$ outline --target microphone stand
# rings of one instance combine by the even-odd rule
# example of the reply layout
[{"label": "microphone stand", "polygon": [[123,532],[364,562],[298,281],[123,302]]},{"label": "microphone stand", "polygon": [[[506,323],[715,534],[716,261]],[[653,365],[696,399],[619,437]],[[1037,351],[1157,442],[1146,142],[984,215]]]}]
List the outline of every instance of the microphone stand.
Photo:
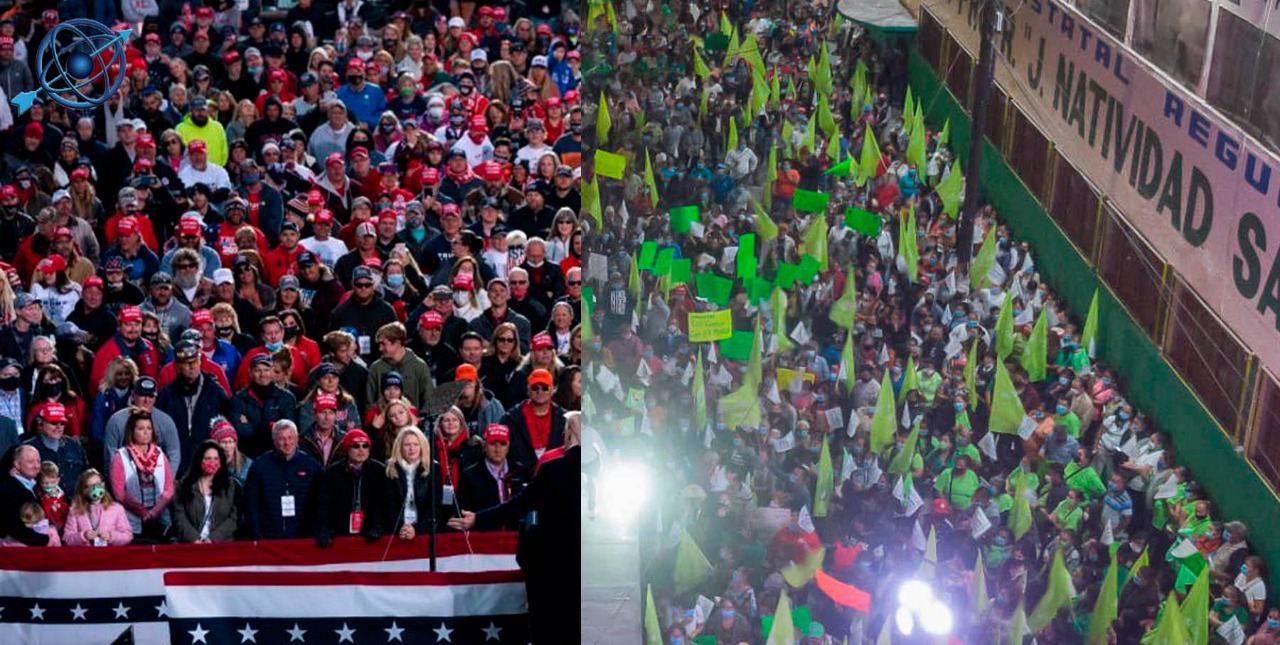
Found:
[{"label": "microphone stand", "polygon": [[431,488],[430,493],[431,516],[429,534],[429,568],[430,572],[437,572],[437,504],[436,500],[434,480],[438,475],[439,464],[438,460],[433,457],[431,464],[432,471],[431,475],[432,479],[430,483]]}]

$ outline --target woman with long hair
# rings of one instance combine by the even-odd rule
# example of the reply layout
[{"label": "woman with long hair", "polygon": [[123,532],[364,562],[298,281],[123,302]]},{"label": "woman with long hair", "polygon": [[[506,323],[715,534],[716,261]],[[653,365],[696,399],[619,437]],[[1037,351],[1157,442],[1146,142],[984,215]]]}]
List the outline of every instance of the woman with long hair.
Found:
[{"label": "woman with long hair", "polygon": [[315,423],[315,399],[318,394],[325,393],[334,395],[337,400],[337,427],[343,430],[349,430],[361,426],[361,419],[355,398],[341,386],[338,369],[332,362],[322,362],[312,371],[310,379],[314,384],[299,406],[299,427],[309,428]]},{"label": "woman with long hair", "polygon": [[582,386],[581,369],[577,366],[567,366],[562,371],[557,380],[557,390],[553,401],[566,411],[578,411],[581,407]]},{"label": "woman with long hair", "polygon": [[165,130],[160,136],[156,156],[156,161],[166,163],[176,172],[180,170],[186,155],[186,147],[182,138],[173,128]]},{"label": "woman with long hair", "polygon": [[483,458],[480,441],[469,441],[470,438],[464,413],[456,407],[451,407],[437,418],[433,431],[433,443],[443,485],[458,487],[462,470]]},{"label": "woman with long hair", "polygon": [[188,468],[179,485],[173,512],[177,541],[184,543],[204,543],[233,541],[237,526],[240,485],[231,472],[232,465],[224,452],[214,440],[207,440],[195,451],[195,464]]},{"label": "woman with long hair", "polygon": [[[546,239],[546,254],[545,261],[551,263],[559,265],[569,254],[573,233],[579,230],[577,219],[570,208],[561,208],[554,217],[550,233]],[[561,266],[562,271],[568,270]]]},{"label": "woman with long hair", "polygon": [[63,536],[63,543],[68,546],[121,546],[130,544],[134,536],[123,506],[114,502],[99,471],[95,469],[88,469],[81,474],[71,503]]},{"label": "woman with long hair", "polygon": [[101,444],[104,439],[107,422],[115,413],[129,407],[132,394],[132,388],[139,375],[137,364],[128,356],[118,356],[109,362],[102,379],[98,384],[97,393],[94,399],[90,425],[90,437],[96,444]]},{"label": "woman with long hair", "polygon": [[524,358],[521,352],[518,330],[514,323],[506,322],[498,325],[490,339],[479,369],[481,381],[505,407],[509,408],[519,401],[515,398],[523,391],[522,387],[512,387],[512,377]]},{"label": "woman with long hair", "polygon": [[541,180],[547,185],[554,185],[554,175],[556,170],[560,164],[559,157],[553,152],[545,152],[538,160],[533,173],[533,179]]},{"label": "woman with long hair", "polygon": [[[69,437],[81,437],[84,428],[85,418],[85,404],[62,368],[55,363],[51,362],[40,367],[36,372],[36,385],[28,408],[28,412],[25,428],[35,428],[35,417],[43,411],[46,404],[59,403],[65,407],[67,418],[64,434]],[[43,339],[48,341],[51,354],[53,345],[52,339]]]},{"label": "woman with long hair", "polygon": [[560,353],[559,359],[567,366],[581,366],[582,362],[582,349],[581,324],[573,326],[570,336],[570,343],[568,351]]},{"label": "woman with long hair", "polygon": [[254,103],[247,99],[243,99],[236,105],[234,117],[226,127],[226,137],[229,142],[244,139],[248,129],[259,117],[257,109]]},{"label": "woman with long hair", "polygon": [[46,314],[54,324],[64,323],[74,309],[80,298],[82,289],[80,285],[71,280],[68,274],[68,263],[63,256],[54,254],[40,261],[32,278],[33,282],[30,292],[43,303]]},{"label": "woman with long hair", "polygon": [[172,347],[171,340],[166,329],[161,323],[159,316],[150,311],[143,310],[142,333],[142,337],[151,342],[155,347],[159,355],[162,357],[168,356]]},{"label": "woman with long hair", "polygon": [[72,213],[96,228],[106,221],[105,206],[96,194],[96,189],[90,179],[90,172],[82,168],[78,168],[71,173],[70,193],[72,198]]},{"label": "woman with long hair", "polygon": [[560,301],[553,304],[547,330],[555,345],[554,349],[557,355],[567,354],[571,348],[572,334],[574,329],[573,308],[568,302]]},{"label": "woman with long hair", "polygon": [[550,371],[553,377],[558,377],[565,366],[560,360],[557,353],[555,341],[548,332],[540,332],[532,338],[530,351],[517,368],[517,373],[513,375],[512,380],[523,383],[534,369],[544,369]]},{"label": "woman with long hair", "polygon": [[[222,90],[217,93],[216,102],[216,120],[225,127],[229,125],[236,117],[237,103],[234,95],[228,90]],[[229,143],[233,141],[228,137]]]},{"label": "woman with long hair", "polygon": [[437,529],[444,529],[444,519],[453,515],[443,508],[443,490],[440,477],[434,477],[429,465],[431,461],[431,447],[424,433],[416,427],[409,426],[401,429],[394,439],[386,465],[386,473],[389,486],[387,497],[392,509],[397,509],[396,513],[387,513],[388,523],[384,530],[403,540],[411,540],[430,531],[431,512],[434,495]]},{"label": "woman with long hair", "polygon": [[230,475],[239,485],[243,486],[254,461],[238,449],[239,437],[233,424],[224,417],[216,416],[211,422],[210,440],[216,443],[223,452],[226,467]]},{"label": "woman with long hair", "polygon": [[[283,326],[285,335],[284,344],[289,347],[294,347],[303,355],[308,371],[321,362],[322,354],[318,344],[307,335],[308,321],[314,326],[314,320],[308,320],[308,316],[294,308],[280,308],[278,314]],[[281,289],[279,293],[281,302],[285,298],[284,293],[296,294],[297,290],[289,289]],[[299,301],[299,305],[305,304]]]},{"label": "woman with long hair", "polygon": [[488,308],[487,295],[481,289],[479,275],[464,271],[455,273],[449,282],[453,290],[454,308],[454,314],[469,323],[480,316]]},{"label": "woman with long hair", "polygon": [[174,468],[158,445],[153,418],[151,413],[135,408],[130,413],[125,425],[123,446],[114,453],[110,469],[111,489],[114,497],[125,507],[129,523],[135,539],[160,540],[170,524],[168,508],[174,494]]},{"label": "woman with long hair", "polygon": [[373,446],[371,456],[380,459],[389,457],[389,448],[399,430],[405,427],[417,427],[419,423],[417,411],[408,400],[398,398],[386,401],[381,407],[382,411],[373,418],[368,425],[370,438]]}]

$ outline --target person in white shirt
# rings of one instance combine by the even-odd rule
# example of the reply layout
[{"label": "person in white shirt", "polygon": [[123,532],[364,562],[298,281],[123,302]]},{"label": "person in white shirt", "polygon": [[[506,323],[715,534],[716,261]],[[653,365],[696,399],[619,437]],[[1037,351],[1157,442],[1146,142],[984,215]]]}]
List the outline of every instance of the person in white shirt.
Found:
[{"label": "person in white shirt", "polygon": [[467,135],[457,140],[453,145],[453,149],[460,150],[465,153],[469,165],[474,168],[482,163],[493,160],[494,147],[488,136],[489,128],[484,116],[473,116]]},{"label": "person in white shirt", "polygon": [[321,209],[315,213],[313,221],[314,236],[303,239],[300,244],[319,258],[322,264],[331,268],[335,266],[338,259],[348,252],[346,244],[341,240],[331,236],[334,218],[333,213],[326,209]]},{"label": "person in white shirt", "polygon": [[759,157],[747,145],[745,141],[740,139],[737,147],[727,153],[725,163],[728,167],[732,176],[736,181],[743,182],[754,173],[759,164]]},{"label": "person in white shirt", "polygon": [[543,122],[535,117],[526,121],[526,137],[528,142],[520,148],[516,155],[516,162],[524,161],[530,169],[535,169],[542,156],[553,151],[552,146],[545,144],[546,132]]},{"label": "person in white shirt", "polygon": [[187,186],[193,186],[198,183],[203,183],[215,190],[222,188],[230,190],[232,186],[229,176],[224,168],[210,163],[208,159],[207,145],[203,140],[195,139],[188,145],[187,158],[178,174],[181,181]]}]

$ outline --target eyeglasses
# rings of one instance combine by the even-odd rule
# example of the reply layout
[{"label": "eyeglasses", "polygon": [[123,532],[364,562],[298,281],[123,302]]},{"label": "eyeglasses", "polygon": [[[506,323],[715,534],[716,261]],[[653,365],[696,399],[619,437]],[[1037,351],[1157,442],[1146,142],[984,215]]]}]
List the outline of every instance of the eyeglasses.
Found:
[{"label": "eyeglasses", "polygon": [[[197,264],[187,264],[176,264],[172,267],[179,270],[189,270],[197,268]],[[195,239],[195,236],[188,236],[194,239]]]},{"label": "eyeglasses", "polygon": [[360,442],[362,443],[354,443],[349,446],[353,449],[361,449],[365,450],[370,449],[371,445],[372,444]]},{"label": "eyeglasses", "polygon": [[501,337],[495,340],[498,343],[515,343],[517,339],[510,337]]},{"label": "eyeglasses", "polygon": [[530,283],[526,280],[522,281],[512,280],[511,279],[510,284],[515,285],[526,285]]},{"label": "eyeglasses", "polygon": [[549,386],[538,384],[540,385],[534,385],[529,388],[531,392],[547,392],[551,389]]},{"label": "eyeglasses", "polygon": [[180,141],[176,139],[169,139],[164,141],[165,146],[166,145],[179,145]]},{"label": "eyeglasses", "polygon": [[568,286],[580,286],[583,284],[581,280],[577,280],[579,281],[569,281],[567,282]]},{"label": "eyeglasses", "polygon": [[364,283],[358,283],[353,286],[358,289],[366,289],[373,288],[373,283],[369,282]]}]

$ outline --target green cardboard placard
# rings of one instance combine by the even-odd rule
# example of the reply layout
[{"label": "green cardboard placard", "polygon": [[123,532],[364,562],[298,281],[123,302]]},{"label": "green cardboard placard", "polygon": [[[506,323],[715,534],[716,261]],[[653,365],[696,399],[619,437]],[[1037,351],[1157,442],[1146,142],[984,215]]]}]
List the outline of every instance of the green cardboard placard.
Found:
[{"label": "green cardboard placard", "polygon": [[643,243],[637,263],[639,271],[652,270],[657,253],[657,241],[648,241]]},{"label": "green cardboard placard", "polygon": [[793,199],[793,206],[800,211],[819,214],[825,213],[826,208],[830,199],[829,195],[825,193],[810,191],[803,189],[796,189]]},{"label": "green cardboard placard", "polygon": [[591,286],[581,286],[581,296],[584,308],[585,308],[585,315],[589,316],[593,314],[595,305],[594,296],[594,288]]},{"label": "green cardboard placard", "polygon": [[807,287],[814,281],[821,266],[820,262],[812,256],[806,255],[801,257],[801,261],[797,273],[797,279]]},{"label": "green cardboard placard", "polygon": [[775,278],[775,286],[787,290],[791,289],[799,274],[800,267],[796,264],[783,262],[779,262],[777,274]]},{"label": "green cardboard placard", "polygon": [[757,277],[751,281],[748,287],[749,298],[753,303],[757,303],[768,300],[772,297],[774,286],[773,282],[762,278]]},{"label": "green cardboard placard", "polygon": [[754,331],[746,331],[734,330],[733,335],[730,339],[718,341],[718,348],[721,356],[734,360],[745,361],[749,359],[755,335]]},{"label": "green cardboard placard", "polygon": [[670,274],[672,264],[674,260],[675,248],[667,248],[659,252],[653,266],[653,273],[656,277]]},{"label": "green cardboard placard", "polygon": [[692,266],[691,259],[686,258],[672,260],[670,272],[671,279],[670,281],[672,285],[679,284],[688,284],[692,278]]},{"label": "green cardboard placard", "polygon": [[720,33],[712,33],[707,36],[704,41],[704,48],[708,51],[727,51],[730,41],[729,35]]},{"label": "green cardboard placard", "polygon": [[669,217],[671,229],[674,233],[686,234],[690,232],[690,224],[698,220],[700,216],[700,207],[697,205],[689,205],[669,209]]},{"label": "green cardboard placard", "polygon": [[743,234],[739,241],[739,249],[736,256],[736,276],[741,279],[746,283],[756,277],[757,262],[755,249],[756,234]]},{"label": "green cardboard placard", "polygon": [[622,179],[625,173],[627,162],[626,157],[608,151],[597,149],[594,154],[594,167],[596,174],[615,179]]},{"label": "green cardboard placard", "polygon": [[710,272],[700,272],[694,276],[698,296],[720,306],[728,306],[731,297],[734,284],[733,280],[716,275]]},{"label": "green cardboard placard", "polygon": [[845,212],[844,221],[845,225],[868,236],[874,237],[879,234],[881,226],[881,220],[880,216],[863,209],[852,207],[848,207]]}]

